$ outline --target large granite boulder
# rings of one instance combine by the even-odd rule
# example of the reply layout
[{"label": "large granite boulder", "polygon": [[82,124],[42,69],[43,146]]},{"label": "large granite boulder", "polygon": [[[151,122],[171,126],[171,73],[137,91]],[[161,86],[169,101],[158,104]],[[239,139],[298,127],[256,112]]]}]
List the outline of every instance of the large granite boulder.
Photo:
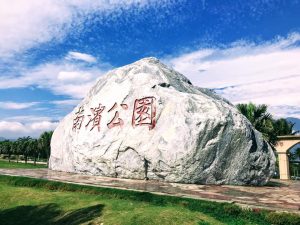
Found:
[{"label": "large granite boulder", "polygon": [[156,179],[170,182],[249,185],[262,185],[266,183],[274,172],[275,158],[272,150],[262,136],[236,108],[227,101],[208,90],[193,86],[187,78],[164,65],[155,58],[145,58],[134,63],[111,71],[99,79],[79,105],[60,122],[53,135],[51,145],[50,169],[64,171],[123,178],[146,179]]}]

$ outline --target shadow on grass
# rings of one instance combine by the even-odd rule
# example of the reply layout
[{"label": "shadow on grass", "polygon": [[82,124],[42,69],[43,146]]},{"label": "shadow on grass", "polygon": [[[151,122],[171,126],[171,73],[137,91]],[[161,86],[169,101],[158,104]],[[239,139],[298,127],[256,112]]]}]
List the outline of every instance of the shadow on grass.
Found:
[{"label": "shadow on grass", "polygon": [[72,211],[65,212],[61,210],[57,204],[45,204],[47,205],[27,206],[20,206],[0,211],[0,224],[11,225],[35,225],[39,224],[48,225],[60,225],[64,224],[69,225],[78,225],[90,221],[95,218],[101,216],[104,206],[100,204]]}]

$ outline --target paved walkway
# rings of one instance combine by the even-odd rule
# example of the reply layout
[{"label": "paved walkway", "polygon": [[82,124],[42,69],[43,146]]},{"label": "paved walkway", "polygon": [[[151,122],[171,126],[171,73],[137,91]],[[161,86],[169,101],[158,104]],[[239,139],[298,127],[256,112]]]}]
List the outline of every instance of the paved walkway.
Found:
[{"label": "paved walkway", "polygon": [[234,202],[240,205],[245,205],[254,208],[266,208],[274,210],[280,210],[300,213],[300,181],[285,181],[273,180],[268,186],[260,187],[235,186],[225,185],[218,186],[216,185],[202,185],[188,184],[168,183],[156,181],[133,180],[129,179],[112,178],[86,175],[62,172],[47,170],[49,169],[0,169],[0,174],[16,176],[22,176],[74,183],[80,184],[133,190],[144,191],[161,194],[210,200],[217,201],[221,201]]}]

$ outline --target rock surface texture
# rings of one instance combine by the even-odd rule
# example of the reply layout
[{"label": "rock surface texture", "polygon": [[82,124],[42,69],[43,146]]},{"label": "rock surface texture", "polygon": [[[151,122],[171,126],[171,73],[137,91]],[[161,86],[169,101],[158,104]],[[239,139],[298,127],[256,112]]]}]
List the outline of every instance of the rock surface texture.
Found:
[{"label": "rock surface texture", "polygon": [[236,108],[227,101],[208,90],[193,86],[187,78],[164,65],[154,58],[145,58],[134,63],[111,71],[99,79],[89,92],[83,101],[68,115],[62,120],[54,132],[51,145],[50,169],[64,171],[123,178],[146,179],[154,179],[172,182],[214,184],[260,185],[266,184],[275,169],[275,159],[272,149],[263,139],[261,134],[255,130],[245,117],[238,112]]}]

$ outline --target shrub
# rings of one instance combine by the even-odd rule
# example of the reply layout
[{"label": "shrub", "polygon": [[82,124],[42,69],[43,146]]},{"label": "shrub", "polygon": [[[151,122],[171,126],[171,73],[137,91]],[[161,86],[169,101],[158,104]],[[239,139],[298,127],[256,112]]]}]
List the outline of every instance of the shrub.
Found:
[{"label": "shrub", "polygon": [[237,216],[241,214],[242,210],[240,207],[234,204],[227,204],[229,205],[224,205],[224,212],[229,215],[233,216]]},{"label": "shrub", "polygon": [[198,222],[198,225],[210,225],[210,223],[202,220]]},{"label": "shrub", "polygon": [[266,218],[269,223],[276,225],[299,225],[300,223],[300,215],[295,214],[285,213],[272,212],[268,214],[267,214]]}]

